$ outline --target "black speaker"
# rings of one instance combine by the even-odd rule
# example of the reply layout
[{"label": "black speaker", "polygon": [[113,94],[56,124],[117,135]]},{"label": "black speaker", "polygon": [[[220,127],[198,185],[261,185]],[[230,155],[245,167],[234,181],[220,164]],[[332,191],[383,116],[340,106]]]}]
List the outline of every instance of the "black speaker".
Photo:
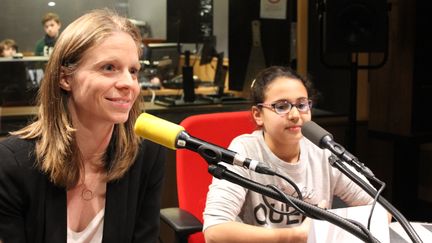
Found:
[{"label": "black speaker", "polygon": [[324,50],[325,53],[344,53],[367,52],[384,52],[387,50],[388,34],[388,6],[386,0],[326,0],[324,6],[323,32]]}]

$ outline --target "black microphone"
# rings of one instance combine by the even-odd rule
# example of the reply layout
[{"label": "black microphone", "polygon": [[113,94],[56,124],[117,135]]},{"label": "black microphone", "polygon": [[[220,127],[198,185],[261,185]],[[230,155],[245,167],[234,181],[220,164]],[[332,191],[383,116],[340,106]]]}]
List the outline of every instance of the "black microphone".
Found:
[{"label": "black microphone", "polygon": [[333,136],[327,131],[312,121],[307,121],[309,122],[304,123],[301,130],[303,135],[313,143],[319,147],[323,149],[328,149],[340,159],[345,162],[351,165],[358,171],[368,178],[375,178],[373,172],[362,163],[358,159],[358,158],[353,155],[346,150],[343,146],[337,143],[333,140]]},{"label": "black microphone", "polygon": [[205,158],[207,162],[216,164],[222,161],[230,164],[239,166],[264,174],[275,175],[275,172],[266,166],[255,160],[243,156],[235,152],[196,138],[188,134],[182,126],[170,122],[147,113],[142,113],[135,122],[134,132],[140,136],[162,145],[171,149],[184,148],[191,150],[198,153]]}]

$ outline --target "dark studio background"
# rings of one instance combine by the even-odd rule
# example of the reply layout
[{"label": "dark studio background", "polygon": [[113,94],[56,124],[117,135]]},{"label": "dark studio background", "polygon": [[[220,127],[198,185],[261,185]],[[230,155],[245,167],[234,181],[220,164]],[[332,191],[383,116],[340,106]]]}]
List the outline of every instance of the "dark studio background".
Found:
[{"label": "dark studio background", "polygon": [[[163,27],[170,31],[177,19],[159,14],[179,13],[187,17],[184,41],[193,43],[200,40],[196,36],[199,21],[207,21],[216,36],[217,51],[224,51],[229,60],[229,88],[239,92],[244,84],[251,47],[251,21],[258,18],[261,22],[261,40],[266,65],[288,65],[299,70],[306,71],[321,94],[316,108],[327,111],[329,115],[313,117],[317,123],[333,134],[335,141],[343,145],[388,185],[382,195],[389,201],[410,221],[432,221],[432,131],[430,119],[432,85],[431,66],[432,44],[431,33],[432,15],[427,1],[409,0],[326,0],[327,5],[321,0],[287,0],[287,18],[283,20],[259,19],[260,0],[213,0],[213,20],[197,18],[197,4],[203,0],[116,0],[104,1],[91,1],[64,2],[65,9],[56,9],[65,25],[89,8],[105,6],[111,7],[136,19],[141,19],[152,14],[160,18],[144,19],[152,25],[153,34]],[[0,40],[14,35],[19,41],[21,51],[32,51],[35,41],[44,34],[39,20],[43,13],[49,10],[46,5],[36,4],[30,0],[17,1],[7,0],[3,5],[5,13],[0,18]],[[167,161],[167,171],[162,200],[162,208],[178,206],[175,167],[175,153],[169,153]],[[162,118],[178,123],[187,116],[193,114],[220,111],[200,108],[178,111],[163,111],[159,114]],[[166,226],[162,226],[162,235],[167,238],[162,242],[171,242]],[[307,32],[307,40],[298,37],[299,28]],[[355,67],[353,63],[352,53],[361,53]],[[365,19],[355,17],[358,12],[366,12],[369,17]],[[1,115],[2,109],[0,105],[0,129],[6,121]],[[307,11],[300,13],[299,8],[307,6]],[[378,64],[378,68],[361,68]],[[161,7],[163,11],[154,11],[155,6]],[[169,34],[161,37],[173,38],[177,37]],[[23,29],[22,33],[17,34],[17,29]],[[388,25],[382,22],[388,18]],[[348,38],[351,32],[355,38]],[[302,21],[305,14],[307,22]],[[223,18],[225,22],[217,20]]]},{"label": "dark studio background", "polygon": [[[333,115],[322,117],[314,117],[315,121],[331,133],[337,142],[343,145],[362,162],[373,171],[376,176],[387,184],[382,195],[391,203],[410,221],[430,222],[432,215],[432,142],[432,131],[428,112],[432,103],[428,97],[432,90],[431,76],[426,72],[431,65],[429,57],[432,50],[429,25],[432,20],[425,3],[421,1],[403,0],[327,0],[328,5],[324,6],[321,0],[307,0],[307,26],[300,26],[298,21],[300,17],[297,12],[300,1],[288,0],[287,20],[271,20],[259,18],[259,0],[230,0],[229,5],[229,29],[228,48],[230,67],[230,89],[239,90],[243,87],[251,45],[251,21],[258,18],[261,22],[261,39],[266,65],[288,65],[294,68],[305,69],[321,94],[317,108],[330,111]],[[296,46],[305,45],[299,42],[292,27],[307,28],[306,68],[300,60],[302,53],[296,53]],[[360,53],[354,67],[352,53]],[[320,22],[319,15],[323,10],[326,18]],[[366,13],[369,18],[365,19],[358,16],[359,13]],[[354,33],[354,39],[348,39],[350,33]]]},{"label": "dark studio background", "polygon": [[[326,4],[318,0],[308,0],[308,25],[307,72],[321,94],[317,107],[332,112],[335,116],[322,121],[321,125],[333,134],[336,141],[344,145],[374,172],[377,177],[384,181],[387,185],[383,195],[399,209],[409,220],[420,221],[429,221],[432,216],[432,184],[430,180],[432,156],[432,131],[428,112],[432,103],[429,97],[432,91],[432,79],[428,71],[431,66],[430,55],[432,50],[429,26],[432,22],[431,15],[423,1],[400,0],[396,1],[358,0],[328,0]],[[259,1],[244,1],[229,1],[229,33],[230,77],[236,82],[244,78],[251,42],[250,20],[259,18]],[[293,37],[290,29],[297,20],[296,12],[298,1],[288,1],[287,20],[273,20],[261,19],[262,27],[261,37],[266,64],[290,65],[295,68],[298,64],[296,57],[300,53],[292,54],[296,49],[290,49],[290,41]],[[351,53],[363,54],[353,70]],[[325,19],[319,22],[319,13],[324,13]],[[369,16],[365,19],[355,14],[365,13]],[[230,84],[234,87],[243,87],[240,83]],[[349,40],[349,34],[355,34],[354,39]]]}]

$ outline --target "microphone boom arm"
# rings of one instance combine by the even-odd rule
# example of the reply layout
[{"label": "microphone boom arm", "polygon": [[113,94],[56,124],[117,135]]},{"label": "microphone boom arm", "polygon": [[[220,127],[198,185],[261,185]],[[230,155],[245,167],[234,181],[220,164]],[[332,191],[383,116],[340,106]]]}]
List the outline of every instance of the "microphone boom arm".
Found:
[{"label": "microphone boom arm", "polygon": [[358,160],[359,159],[347,151],[344,147],[337,143],[333,141],[331,137],[329,136],[324,136],[321,141],[322,147],[324,147],[331,151],[333,153],[339,158],[352,166],[359,172],[365,176],[366,177],[370,179],[374,178],[375,176],[371,170]]},{"label": "microphone boom arm", "polygon": [[318,219],[323,219],[340,227],[366,242],[370,242],[374,243],[379,242],[376,238],[374,238],[368,230],[357,225],[337,215],[315,206],[291,196],[284,194],[284,196],[288,198],[288,200],[270,188],[241,176],[227,169],[225,166],[218,164],[221,160],[222,154],[218,147],[213,148],[213,146],[209,144],[203,144],[193,150],[195,151],[206,160],[209,165],[208,172],[218,179],[224,179],[233,183],[274,199],[291,205],[293,202],[299,208]]},{"label": "microphone boom arm", "polygon": [[[377,191],[368,184],[364,183],[361,179],[350,170],[342,164],[341,160],[351,165],[358,171],[366,177],[374,179],[376,178],[370,169],[369,169],[354,156],[347,151],[339,144],[334,141],[332,135],[313,121],[309,121],[302,125],[302,134],[317,146],[323,149],[327,149],[337,156],[341,161],[335,161],[330,160],[330,164],[338,169],[356,183],[370,195],[375,198]],[[413,242],[418,243],[422,241],[417,234],[411,225],[401,213],[386,200],[381,195],[376,199],[389,211],[390,211],[401,225]]]},{"label": "microphone boom arm", "polygon": [[229,170],[225,167],[219,164],[209,163],[209,173],[219,179],[224,179],[233,183],[241,186],[261,194],[282,202],[289,204],[293,202],[300,208],[304,211],[318,219],[325,220],[331,223],[336,225],[352,234],[362,240],[366,242],[380,242],[368,232],[367,229],[363,229],[350,221],[335,214],[288,195],[286,195],[291,201],[287,200],[282,196],[270,188],[258,183],[243,177]]}]

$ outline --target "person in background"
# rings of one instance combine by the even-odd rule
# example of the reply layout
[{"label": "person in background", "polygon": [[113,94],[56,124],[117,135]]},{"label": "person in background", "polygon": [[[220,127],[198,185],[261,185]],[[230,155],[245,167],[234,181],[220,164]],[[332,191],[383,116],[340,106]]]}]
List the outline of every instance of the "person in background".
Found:
[{"label": "person in background", "polygon": [[159,231],[159,214],[162,185],[164,176],[165,148],[147,140],[140,139],[134,132],[134,124],[141,111],[140,104],[142,100],[137,76],[140,68],[141,36],[138,29],[129,21],[110,10],[104,9],[91,11],[72,22],[59,37],[47,64],[38,99],[38,113],[35,121],[0,141],[0,239],[7,242],[157,242]]},{"label": "person in background", "polygon": [[[319,148],[302,136],[301,129],[302,125],[311,119],[311,109],[315,94],[310,81],[302,77],[287,67],[274,66],[263,70],[258,74],[251,88],[251,99],[253,103],[251,110],[252,115],[257,125],[258,129],[252,133],[238,136],[231,142],[229,149],[247,157],[261,162],[271,169],[291,179],[300,188],[298,192],[284,180],[278,177],[259,174],[238,166],[234,166],[224,163],[226,167],[242,176],[265,185],[274,185],[288,195],[299,196],[300,193],[303,200],[321,207],[327,207],[332,204],[333,196],[337,196],[350,206],[371,204],[374,199],[338,170],[332,167],[328,161],[331,152]],[[209,188],[204,215],[204,231],[206,242],[306,242],[310,225],[310,219],[303,216],[284,203],[268,198],[269,205],[265,203],[264,197],[260,194],[224,180],[214,179]]]},{"label": "person in background", "polygon": [[18,47],[16,43],[13,39],[4,39],[4,40],[0,42],[0,57],[12,57],[17,53]]},{"label": "person in background", "polygon": [[45,34],[45,36],[36,43],[35,51],[35,55],[38,56],[50,56],[51,53],[58,37],[60,33],[61,24],[59,16],[57,14],[49,12],[44,15],[41,22],[44,28]]}]

